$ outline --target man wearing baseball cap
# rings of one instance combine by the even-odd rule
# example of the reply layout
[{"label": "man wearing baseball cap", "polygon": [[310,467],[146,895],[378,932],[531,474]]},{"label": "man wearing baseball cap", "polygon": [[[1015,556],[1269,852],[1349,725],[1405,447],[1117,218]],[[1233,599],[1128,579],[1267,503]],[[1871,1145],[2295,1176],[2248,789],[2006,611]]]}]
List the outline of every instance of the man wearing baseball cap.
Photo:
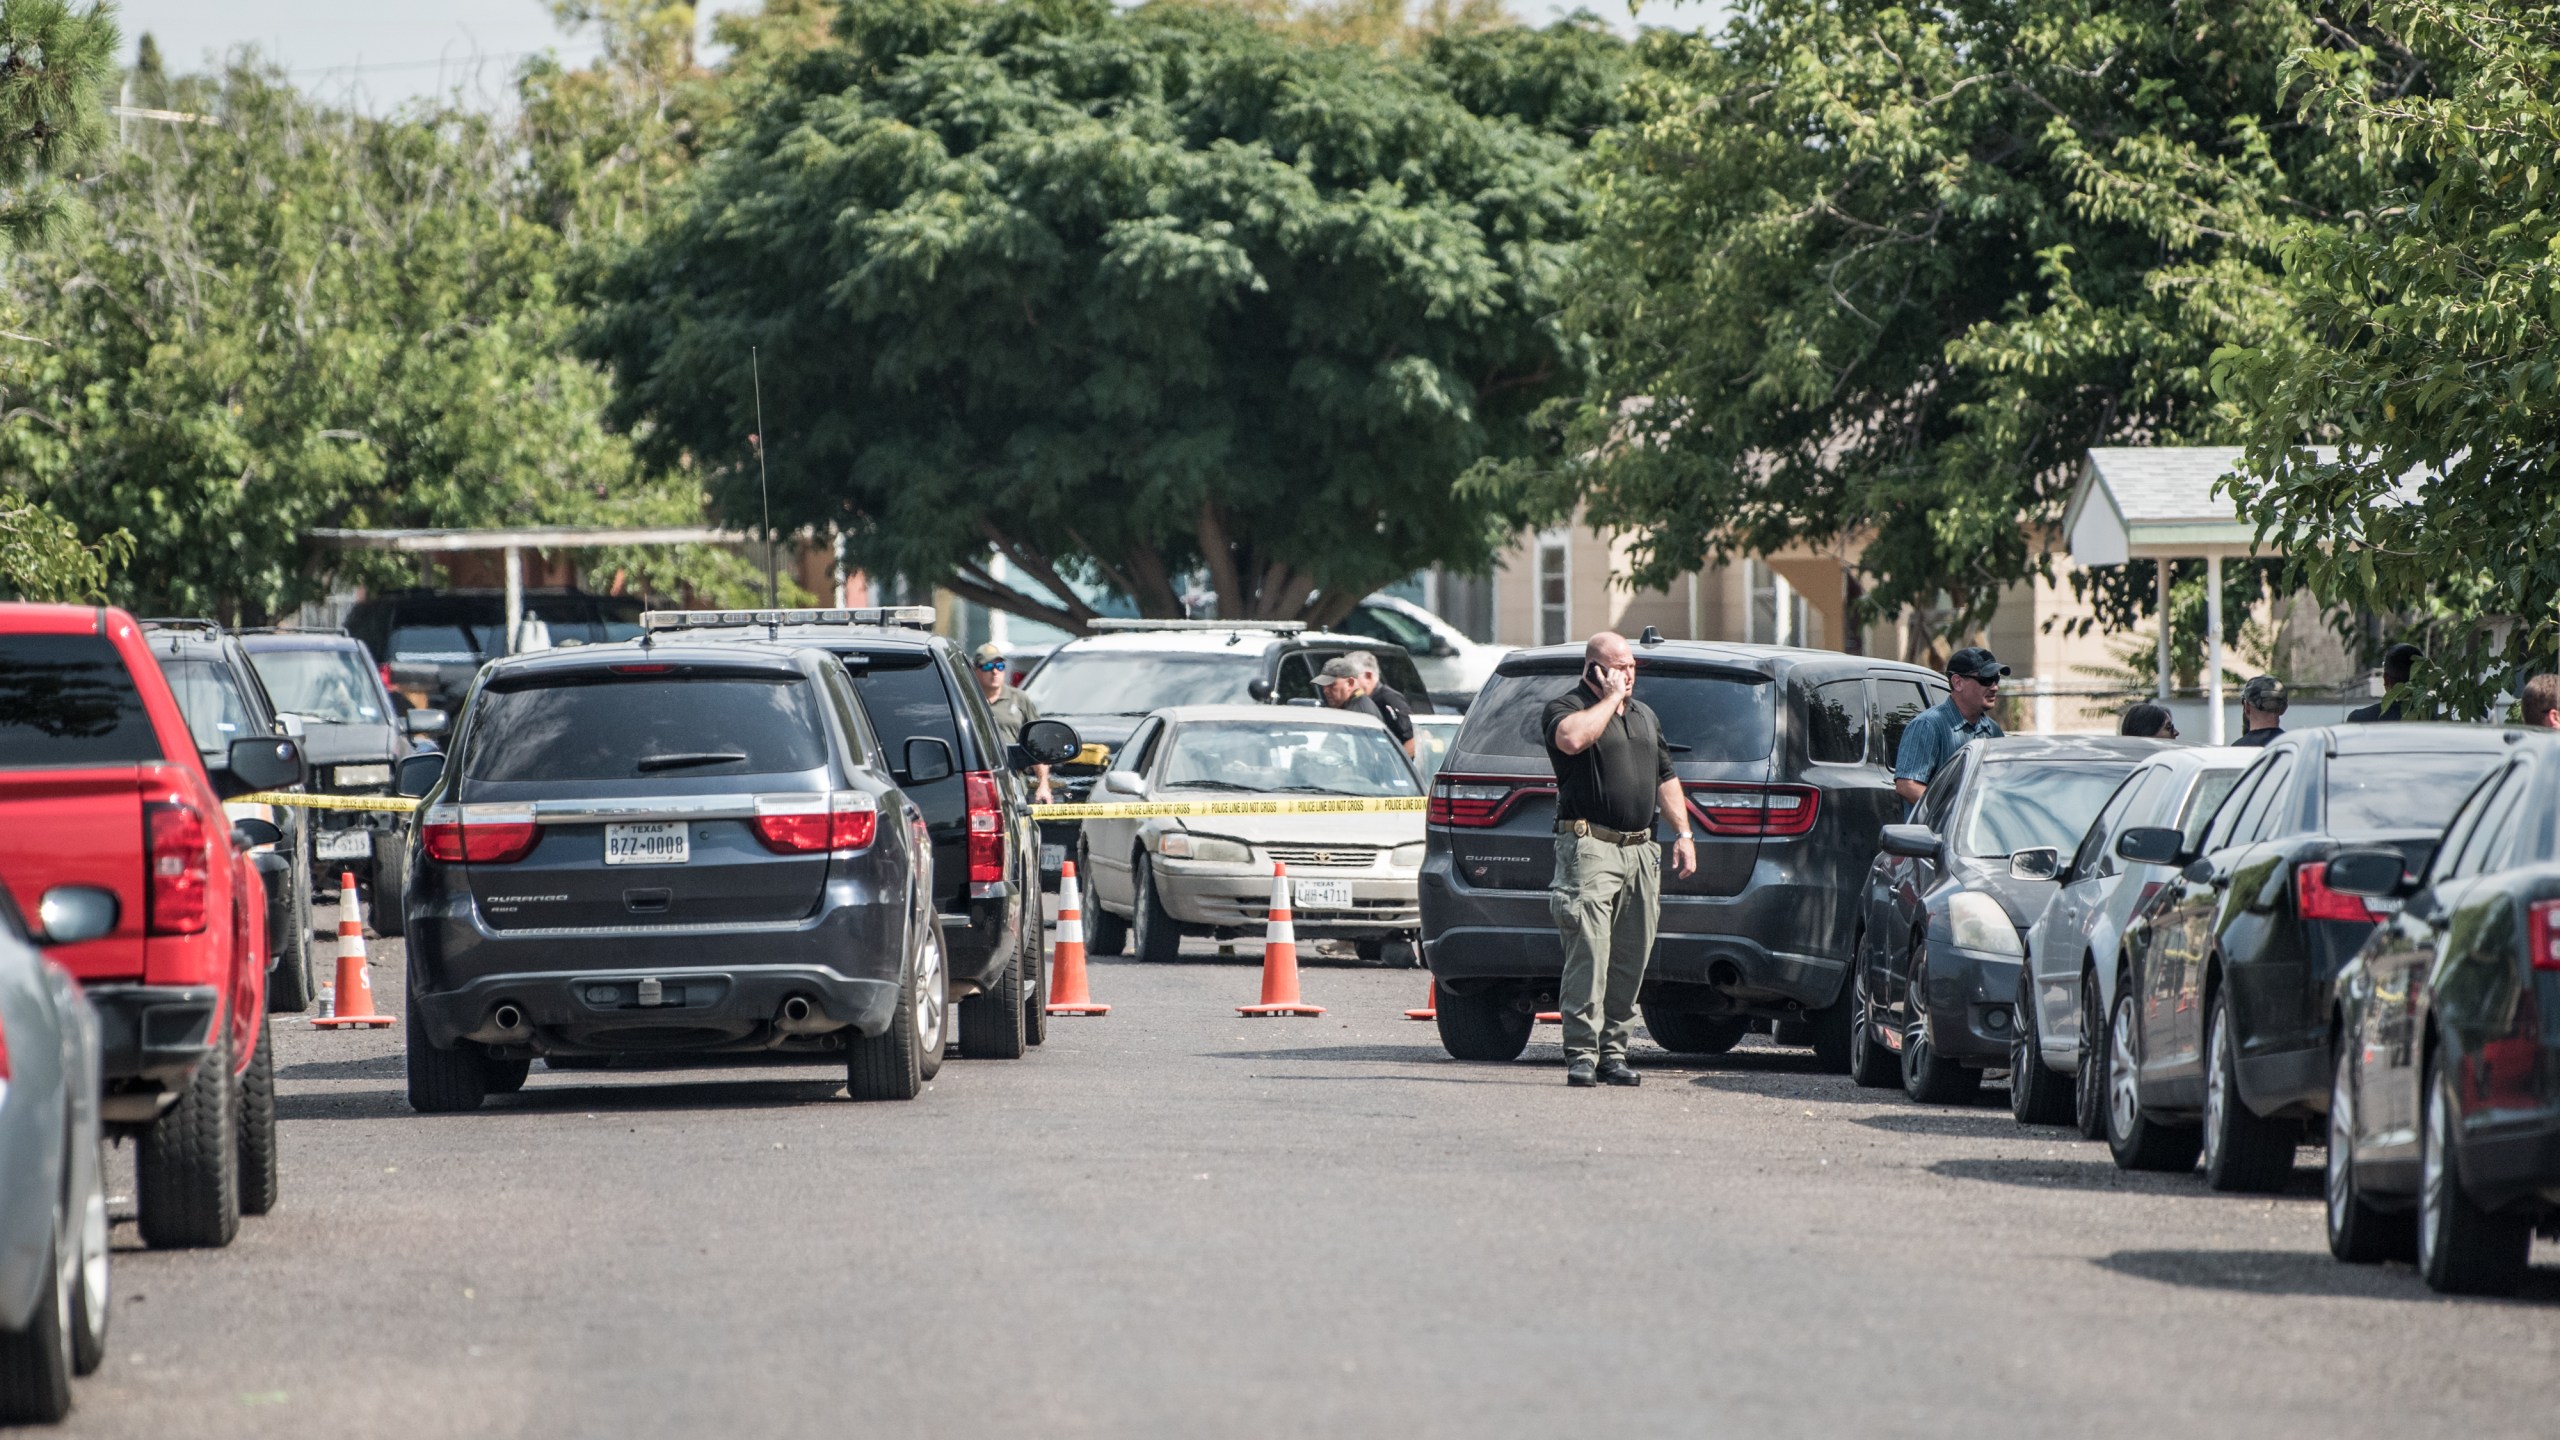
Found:
[{"label": "man wearing baseball cap", "polygon": [[[1022,730],[1040,717],[1039,707],[1023,691],[1009,683],[1009,662],[1000,647],[988,642],[975,650],[973,663],[982,696],[996,721],[1001,742],[1008,747],[1018,743]],[[1033,767],[1034,803],[1052,803],[1053,793],[1049,766],[1042,764]]]},{"label": "man wearing baseball cap", "polygon": [[2282,734],[2280,719],[2289,707],[2289,696],[2283,683],[2273,676],[2261,675],[2248,680],[2242,688],[2240,696],[2244,732],[2231,744],[2261,749]]},{"label": "man wearing baseball cap", "polygon": [[1937,768],[1974,739],[2000,737],[2004,732],[1989,714],[2001,678],[2011,672],[1987,648],[1968,647],[1957,650],[1947,663],[1950,697],[1911,719],[1900,737],[1894,769],[1895,790],[1908,806],[1917,804]]},{"label": "man wearing baseball cap", "polygon": [[1386,725],[1384,714],[1376,703],[1362,692],[1362,672],[1358,664],[1347,656],[1336,656],[1326,661],[1317,674],[1316,683],[1324,704],[1328,707],[1367,715]]}]

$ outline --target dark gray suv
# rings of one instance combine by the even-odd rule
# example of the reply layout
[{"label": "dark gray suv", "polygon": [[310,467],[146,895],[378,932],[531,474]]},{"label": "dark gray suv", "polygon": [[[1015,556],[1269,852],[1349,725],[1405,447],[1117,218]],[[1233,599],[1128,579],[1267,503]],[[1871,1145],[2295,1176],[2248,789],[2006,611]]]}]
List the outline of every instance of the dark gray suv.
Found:
[{"label": "dark gray suv", "polygon": [[[1661,640],[1650,635],[1637,648],[1636,696],[1658,713],[1689,801],[1700,866],[1685,880],[1664,873],[1661,930],[1640,1000],[1648,1030],[1662,1047],[1685,1053],[1719,1053],[1762,1025],[1784,1043],[1811,1044],[1828,1067],[1846,1067],[1849,1035],[1842,997],[1856,918],[1854,902],[1883,825],[1901,818],[1889,767],[1903,724],[1945,694],[1944,679],[1919,667],[1822,651]],[[1582,649],[1558,645],[1508,655],[1479,695],[1430,789],[1427,858],[1420,877],[1421,924],[1444,1047],[1458,1059],[1509,1060],[1524,1050],[1538,1010],[1553,1008],[1563,955],[1547,900],[1553,865],[1554,781],[1538,726],[1544,705],[1579,682]]]}]

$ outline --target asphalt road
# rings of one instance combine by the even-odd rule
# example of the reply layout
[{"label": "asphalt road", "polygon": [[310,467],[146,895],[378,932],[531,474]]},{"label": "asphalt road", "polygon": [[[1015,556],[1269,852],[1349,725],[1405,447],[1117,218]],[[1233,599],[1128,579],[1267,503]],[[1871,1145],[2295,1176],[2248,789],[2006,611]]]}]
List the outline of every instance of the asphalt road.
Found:
[{"label": "asphalt road", "polygon": [[[1811,1071],[1807,1056],[1762,1045],[1700,1063],[1640,1047],[1641,1090],[1567,1090],[1551,1027],[1515,1066],[1457,1065],[1402,1010],[1422,998],[1418,974],[1312,964],[1305,981],[1321,1020],[1239,1020],[1229,1007],[1256,998],[1250,959],[1095,964],[1107,1019],[1054,1021],[1049,1044],[1022,1063],[952,1061],[919,1102],[855,1108],[827,1066],[536,1072],[525,1092],[470,1116],[419,1118],[405,1108],[397,1034],[280,1028],[284,1201],[225,1252],[150,1253],[119,1223],[111,1355],[61,1434],[110,1436],[1328,1436],[2199,1434],[2549,1436],[2560,1422],[2560,1273],[2546,1263],[2517,1302],[2439,1301],[2405,1268],[2342,1268],[2322,1248],[2312,1150],[2282,1199],[2210,1197],[2196,1180],[2120,1176],[2098,1147],[2016,1127],[1995,1090],[1972,1110],[1925,1110]],[[376,943],[377,989],[396,998],[397,946]]]}]

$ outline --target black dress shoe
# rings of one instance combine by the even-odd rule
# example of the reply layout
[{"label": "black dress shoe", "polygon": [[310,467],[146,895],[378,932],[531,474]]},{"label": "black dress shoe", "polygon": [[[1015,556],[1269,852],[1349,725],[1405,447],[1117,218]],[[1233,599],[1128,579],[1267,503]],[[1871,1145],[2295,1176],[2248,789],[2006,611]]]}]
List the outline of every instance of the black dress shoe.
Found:
[{"label": "black dress shoe", "polygon": [[1566,1083],[1573,1087],[1592,1087],[1598,1083],[1594,1060],[1586,1058],[1580,1058],[1569,1062],[1566,1072]]},{"label": "black dress shoe", "polygon": [[1623,1060],[1611,1060],[1599,1064],[1596,1076],[1601,1083],[1618,1086],[1640,1086],[1643,1078]]}]

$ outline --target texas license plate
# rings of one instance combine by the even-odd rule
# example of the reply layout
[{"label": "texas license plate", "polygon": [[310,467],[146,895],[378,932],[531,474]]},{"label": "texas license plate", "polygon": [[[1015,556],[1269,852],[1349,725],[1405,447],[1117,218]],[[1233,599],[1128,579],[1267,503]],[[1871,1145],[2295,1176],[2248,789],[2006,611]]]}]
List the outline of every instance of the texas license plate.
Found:
[{"label": "texas license plate", "polygon": [[683,864],[689,862],[689,840],[686,826],[679,822],[624,822],[607,824],[605,828],[605,856],[607,865],[658,865]]},{"label": "texas license plate", "polygon": [[1060,871],[1066,860],[1066,848],[1064,844],[1042,844],[1039,858],[1043,871]]},{"label": "texas license plate", "polygon": [[1322,880],[1300,879],[1295,884],[1295,908],[1302,910],[1328,909],[1333,910],[1350,909],[1353,903],[1351,882],[1346,880]]},{"label": "texas license plate", "polygon": [[333,831],[325,830],[317,832],[315,839],[315,857],[321,860],[364,859],[370,856],[370,831],[359,829]]}]

